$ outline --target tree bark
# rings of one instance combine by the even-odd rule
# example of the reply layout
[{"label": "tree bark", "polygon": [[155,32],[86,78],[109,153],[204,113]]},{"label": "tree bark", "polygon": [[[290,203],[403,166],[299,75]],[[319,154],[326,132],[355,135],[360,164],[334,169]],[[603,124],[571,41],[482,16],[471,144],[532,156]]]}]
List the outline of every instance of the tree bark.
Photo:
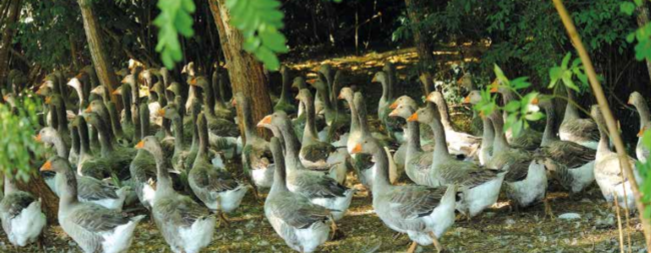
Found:
[{"label": "tree bark", "polygon": [[[254,56],[244,51],[242,47],[243,37],[240,31],[230,25],[230,15],[225,5],[226,0],[209,0],[210,8],[214,18],[220,38],[220,42],[227,65],[230,80],[234,94],[240,92],[251,99],[252,116],[255,123],[272,112],[272,107],[268,91],[268,81],[264,73],[262,64],[257,61]],[[258,128],[259,133],[267,139],[269,136],[268,131]],[[240,108],[238,105],[238,115],[243,115]],[[240,131],[244,137],[242,125],[240,123]]]},{"label": "tree bark", "polygon": [[9,67],[9,60],[10,50],[12,47],[12,41],[15,30],[13,25],[17,20],[19,16],[21,7],[21,0],[10,0],[7,16],[4,20],[3,27],[1,27],[3,31],[2,38],[0,42],[0,82],[0,86],[4,86],[6,81]]},{"label": "tree bark", "polygon": [[420,61],[419,65],[421,73],[424,72],[433,70],[435,64],[432,47],[427,38],[419,27],[421,22],[421,15],[418,11],[423,9],[424,5],[421,0],[405,0],[406,7],[411,24],[411,29],[413,34],[414,44],[415,44]]},{"label": "tree bark", "polygon": [[[636,10],[637,14],[637,23],[639,28],[641,28],[647,24],[649,23],[649,10],[646,1],[643,1],[641,6],[638,6]],[[645,61],[649,75],[650,79],[651,77],[651,61],[648,60],[650,59],[646,59]]]},{"label": "tree bark", "polygon": [[30,178],[29,182],[25,183],[20,180],[16,180],[17,188],[30,193],[37,198],[41,198],[41,207],[47,218],[47,224],[58,224],[58,216],[59,199],[51,190],[40,175],[36,174]]},{"label": "tree bark", "polygon": [[100,28],[95,15],[92,9],[92,5],[91,0],[78,0],[82,15],[87,41],[94,67],[100,83],[108,88],[111,100],[115,103],[118,110],[122,109],[121,101],[112,93],[118,86],[118,82],[110,62],[110,60],[106,53],[102,39],[100,35]]}]

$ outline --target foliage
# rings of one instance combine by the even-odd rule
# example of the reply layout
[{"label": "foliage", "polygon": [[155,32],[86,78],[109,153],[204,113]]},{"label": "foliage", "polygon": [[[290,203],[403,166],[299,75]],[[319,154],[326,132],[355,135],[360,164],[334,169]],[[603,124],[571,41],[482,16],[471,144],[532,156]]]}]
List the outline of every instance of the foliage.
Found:
[{"label": "foliage", "polygon": [[280,63],[276,54],[287,52],[286,39],[284,35],[279,31],[284,26],[283,21],[284,14],[279,9],[281,3],[277,0],[226,0],[226,6],[229,10],[232,17],[231,24],[243,33],[244,43],[243,47],[246,51],[255,55],[258,60],[262,61],[267,69],[276,70],[280,67]]},{"label": "foliage", "polygon": [[0,154],[0,170],[6,175],[14,175],[18,178],[24,181],[29,180],[30,176],[36,172],[35,167],[30,163],[34,157],[39,156],[42,152],[42,145],[34,139],[34,134],[38,127],[38,121],[37,112],[41,107],[37,101],[26,96],[24,100],[18,101],[14,109],[8,104],[0,104],[0,130],[3,134],[0,137],[0,150],[4,150]]},{"label": "foliage", "polygon": [[571,58],[572,54],[568,52],[562,61],[561,65],[552,67],[549,71],[550,81],[548,88],[553,89],[560,79],[565,86],[577,92],[581,91],[580,87],[573,81],[575,77],[579,79],[580,83],[583,87],[587,87],[588,83],[588,80],[583,68],[582,63],[580,57],[573,60],[571,65],[569,65]]},{"label": "foliage", "polygon": [[[529,122],[541,120],[545,116],[536,105],[538,100],[543,96],[540,93],[535,91],[526,93],[523,92],[532,86],[527,77],[520,77],[513,79],[508,79],[499,66],[495,65],[494,70],[496,77],[495,81],[488,87],[481,91],[481,101],[473,107],[483,115],[489,115],[499,108],[508,114],[504,126],[504,131],[511,129],[513,136],[519,136],[523,129],[529,128]],[[580,92],[588,86],[588,81],[581,60],[577,58],[573,60],[571,65],[569,64],[571,60],[571,53],[568,53],[563,59],[560,65],[550,68],[549,73],[551,81],[548,88],[553,89],[560,82],[567,88]],[[506,89],[514,93],[517,97],[503,106],[498,106],[496,102],[496,97],[491,94],[500,89]],[[575,84],[578,77],[579,85]]]},{"label": "foliage", "polygon": [[[440,43],[454,42],[459,43],[472,42],[476,45],[483,46],[479,41],[485,41],[488,47],[477,55],[479,62],[475,64],[483,75],[488,76],[493,74],[493,67],[496,63],[508,74],[514,76],[529,76],[531,82],[535,85],[539,83],[550,83],[548,70],[572,48],[551,1],[538,1],[526,0],[522,1],[502,0],[491,1],[469,0],[451,0],[441,4],[432,4],[434,7],[424,13],[426,18],[419,24],[413,24],[407,21],[401,22],[402,26],[396,29],[393,35],[395,39],[411,42],[410,31],[403,26],[418,25],[428,32],[427,36]],[[585,41],[588,51],[594,55],[611,48],[623,55],[629,47],[625,40],[630,28],[635,26],[635,21],[619,12],[620,0],[594,0],[589,4],[581,0],[566,0],[565,5],[570,11],[581,36]],[[622,56],[604,53],[603,57],[596,57],[596,65]]]},{"label": "foliage", "polygon": [[[651,188],[651,162],[647,161],[647,162],[636,161],[636,167],[640,175],[643,179],[640,185],[640,189],[642,193],[642,201],[646,207],[644,211],[644,216],[651,219],[651,207],[650,209],[651,203]],[[643,144],[647,149],[651,149],[651,130],[645,130],[642,136],[642,140]]]},{"label": "foliage", "polygon": [[192,0],[159,0],[157,6],[161,11],[158,17],[154,20],[154,24],[160,28],[158,36],[159,40],[155,50],[161,53],[161,58],[165,66],[169,69],[174,69],[174,63],[182,60],[183,54],[177,33],[179,33],[185,37],[191,37],[194,35],[193,24],[193,20],[190,14],[195,12],[196,6]]}]

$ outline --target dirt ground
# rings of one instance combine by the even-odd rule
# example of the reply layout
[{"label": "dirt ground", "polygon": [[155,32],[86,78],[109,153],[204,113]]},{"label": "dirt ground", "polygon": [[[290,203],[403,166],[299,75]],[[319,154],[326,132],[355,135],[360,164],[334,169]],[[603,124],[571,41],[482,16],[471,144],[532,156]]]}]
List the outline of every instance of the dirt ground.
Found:
[{"label": "dirt ground", "polygon": [[[566,193],[553,191],[548,195],[556,219],[545,218],[543,204],[523,210],[511,211],[508,202],[501,200],[493,207],[469,221],[459,218],[451,229],[441,238],[441,243],[451,252],[619,252],[619,232],[616,214],[603,199],[597,187],[593,185],[588,191],[577,196],[569,197]],[[371,201],[366,191],[362,190],[357,193],[347,214],[338,224],[341,232],[337,239],[328,242],[317,250],[320,252],[406,252],[410,242],[406,235],[397,235],[383,224],[373,211]],[[264,217],[263,204],[248,194],[240,208],[230,216],[231,222],[216,228],[212,244],[202,252],[292,252],[275,233]],[[373,73],[381,68],[384,61],[388,59],[394,62],[404,85],[397,88],[396,94],[416,94],[421,88],[409,71],[416,56],[413,48],[385,53],[373,53],[358,57],[340,57],[319,61],[315,60],[293,63],[292,67],[304,75],[316,70],[319,64],[328,63],[353,73],[347,85],[359,85],[363,92],[370,94],[367,103],[370,111],[377,103],[381,90],[379,84],[369,84]],[[155,225],[146,219],[136,228],[136,236],[129,252],[171,252]],[[45,248],[47,252],[81,252],[74,242],[57,226],[49,226],[45,234]],[[643,233],[635,228],[639,221],[634,214],[630,221],[630,227],[622,236],[630,247],[625,252],[645,252]],[[0,234],[0,252],[39,252],[35,245],[17,250],[10,247],[5,235]],[[362,189],[353,176],[349,174],[348,186]],[[456,119],[463,118],[467,121],[468,111],[452,112]],[[434,246],[417,247],[417,252],[435,252]],[[579,214],[578,218],[569,220],[558,217],[568,213]],[[448,64],[452,64],[455,58],[452,54]],[[468,125],[461,122],[456,125]]]},{"label": "dirt ground", "polygon": [[[554,220],[544,218],[544,209],[542,204],[523,210],[511,211],[507,202],[500,201],[492,208],[469,221],[459,218],[452,228],[443,236],[441,242],[451,252],[619,252],[617,219],[615,214],[602,199],[596,185],[587,193],[569,198],[566,193],[555,192],[550,194],[551,205],[556,216]],[[365,191],[360,191],[355,197],[348,213],[339,223],[340,230],[343,234],[319,248],[319,252],[406,252],[410,242],[406,235],[397,235],[384,225],[374,213],[371,202]],[[222,225],[216,229],[212,244],[202,252],[292,252],[275,233],[264,217],[263,205],[249,194],[239,209],[230,216],[231,223]],[[138,227],[130,252],[171,252],[155,226],[145,219]],[[64,234],[60,227],[48,227],[45,236],[45,248],[47,252],[81,252],[74,242]],[[630,234],[631,244],[631,252],[645,252],[643,234],[635,229],[638,219],[632,217],[629,234],[624,234],[625,241]],[[15,250],[10,247],[4,235],[0,235],[0,252],[38,252],[37,246]],[[561,219],[557,217],[566,213],[576,213],[581,217],[573,220]],[[419,246],[416,252],[435,252],[434,247],[429,245],[424,247]]]}]

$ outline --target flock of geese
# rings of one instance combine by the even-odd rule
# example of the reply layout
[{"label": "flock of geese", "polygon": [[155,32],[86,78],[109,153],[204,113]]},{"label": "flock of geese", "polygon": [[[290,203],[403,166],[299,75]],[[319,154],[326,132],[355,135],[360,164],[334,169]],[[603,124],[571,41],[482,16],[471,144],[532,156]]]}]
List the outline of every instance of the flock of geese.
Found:
[{"label": "flock of geese", "polygon": [[[334,235],[337,222],[342,222],[356,190],[345,186],[347,171],[352,170],[371,196],[375,213],[391,230],[408,235],[412,242],[407,252],[414,252],[417,245],[434,245],[439,252],[444,249],[439,240],[455,222],[457,211],[470,220],[495,203],[502,191],[516,209],[544,202],[546,214],[553,215],[546,201],[548,182],[556,182],[572,194],[579,193],[596,181],[606,200],[635,209],[629,180],[638,179],[638,175],[621,175],[617,155],[610,150],[603,117],[596,106],[591,107],[591,118],[581,118],[571,91],[567,92],[569,102],[559,127],[554,101],[541,97],[527,106],[546,111],[546,124],[543,133],[529,129],[517,137],[503,131],[506,114],[496,111],[490,115],[480,115],[483,127],[482,136],[476,136],[453,129],[444,95],[438,90],[427,95],[424,104],[408,96],[394,97],[393,88],[399,84],[394,67],[389,63],[376,73],[371,81],[381,83],[383,90],[378,107],[379,128],[372,128],[368,121],[366,99],[362,93],[341,85],[342,72],[327,64],[320,67],[315,78],[308,81],[302,77],[290,78],[288,68],[282,67],[282,91],[271,114],[256,122],[252,119],[251,98],[236,92],[230,102],[225,98],[224,75],[214,71],[211,79],[198,74],[191,63],[182,72],[188,86],[177,83],[166,69],[146,69],[138,65],[122,72],[122,85],[115,90],[126,109],[119,111],[109,95],[109,89],[99,84],[92,67],[87,67],[67,82],[62,73],[55,72],[47,76],[36,93],[44,98],[45,125],[35,138],[56,150],[39,170],[59,199],[58,221],[64,231],[86,252],[126,252],[130,246],[136,226],[146,216],[124,213],[122,207],[128,205],[141,205],[149,214],[174,253],[195,253],[208,246],[218,223],[228,223],[227,214],[236,210],[249,189],[260,199],[259,189],[269,189],[264,202],[264,213],[269,223],[290,248],[300,252],[312,252]],[[46,221],[38,198],[16,188],[14,180],[7,175],[0,210],[3,228],[13,246],[22,246],[37,241]],[[650,127],[649,109],[643,97],[635,91],[628,102],[637,108],[641,120],[640,132]],[[514,93],[494,82],[489,91],[500,95],[505,105],[516,98]],[[241,170],[227,171],[223,161],[241,157]],[[480,91],[474,90],[464,99],[464,103],[477,104],[481,99]],[[650,152],[638,141],[637,160],[645,161]],[[274,135],[269,142],[260,136],[256,128],[268,128]],[[20,95],[6,95],[3,99],[13,106]],[[396,183],[403,171],[412,183]],[[293,87],[298,90],[295,104],[290,91]],[[76,93],[69,95],[68,86]],[[245,135],[240,138],[240,125]],[[236,116],[236,106],[242,113]]]}]

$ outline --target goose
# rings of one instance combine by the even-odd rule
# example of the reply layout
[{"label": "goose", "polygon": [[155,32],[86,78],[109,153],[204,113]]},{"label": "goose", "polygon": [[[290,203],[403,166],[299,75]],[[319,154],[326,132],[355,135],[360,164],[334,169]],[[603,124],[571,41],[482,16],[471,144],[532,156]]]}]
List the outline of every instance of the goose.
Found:
[{"label": "goose", "polygon": [[[487,117],[480,115],[482,122],[482,141],[479,152],[478,157],[480,165],[485,166],[492,158],[493,154],[492,145],[495,137],[495,133],[493,128],[492,121]],[[468,103],[474,105],[478,104],[481,100],[481,95],[479,90],[472,90],[464,99],[464,103]]]},{"label": "goose", "polygon": [[[337,101],[332,101],[330,95],[331,90],[328,85],[321,79],[325,78],[319,78],[311,84],[317,91],[317,95],[321,96],[321,101],[323,101],[324,109],[324,114],[327,126],[329,127],[328,130],[327,135],[324,141],[328,142],[332,142],[335,136],[336,131],[340,128],[349,125],[350,118],[346,116],[343,112],[339,111]],[[315,113],[317,110],[315,102]],[[339,78],[335,78],[335,80]]]},{"label": "goose", "polygon": [[412,242],[407,252],[413,253],[418,244],[423,245],[433,244],[439,253],[444,250],[438,239],[455,223],[456,185],[446,187],[436,188],[414,185],[403,185],[397,186],[390,184],[388,176],[388,157],[385,151],[375,139],[369,136],[365,136],[356,145],[352,151],[353,154],[363,153],[372,154],[376,163],[376,174],[373,184],[373,208],[384,224],[393,230],[402,233],[407,233]]},{"label": "goose", "polygon": [[[430,177],[428,176],[430,172],[433,157],[432,152],[424,152],[420,144],[420,129],[418,121],[407,121],[406,132],[406,149],[404,159],[405,172],[410,179],[415,183],[419,185],[433,185],[429,181]],[[411,98],[405,95],[395,101],[390,107],[395,109],[388,115],[391,117],[400,117],[406,120],[412,116],[412,114],[416,112],[417,106]],[[397,151],[395,155],[399,155]]]},{"label": "goose", "polygon": [[[531,151],[536,150],[540,145],[542,138],[542,133],[530,128],[526,128],[521,131],[519,136],[512,136],[510,129],[506,133],[508,144],[515,148],[523,149]],[[514,100],[515,94],[508,88],[499,84],[497,80],[491,84],[490,89],[490,93],[498,93],[502,95],[505,105]],[[506,113],[503,113],[503,122],[506,118]]]},{"label": "goose", "polygon": [[568,101],[566,105],[564,116],[559,129],[559,134],[560,140],[574,142],[583,146],[596,150],[599,142],[599,132],[597,124],[591,118],[580,118],[579,113],[574,103],[574,95],[571,89],[566,88]]},{"label": "goose", "polygon": [[635,151],[638,160],[644,163],[646,162],[650,152],[648,148],[646,148],[642,141],[642,134],[645,130],[650,129],[651,123],[651,118],[648,106],[645,100],[642,95],[638,92],[633,92],[629,97],[628,104],[635,106],[639,116],[640,120],[640,129],[638,135],[638,140]]},{"label": "goose", "polygon": [[[77,172],[76,184],[79,188],[79,192],[78,196],[80,201],[85,202],[91,202],[105,207],[110,209],[121,210],[128,191],[128,187],[123,187],[119,189],[104,182],[99,179],[92,177],[80,175]],[[50,143],[57,149],[57,156],[65,159],[66,155],[65,151],[67,150],[62,143],[61,138],[55,129],[47,127],[40,130],[38,135],[34,138],[39,142]],[[53,191],[59,196],[61,196],[61,189],[66,182],[61,174],[57,173],[55,176],[55,181]],[[84,166],[105,166],[103,161],[84,162]],[[87,138],[82,140],[81,149],[83,155],[87,146]],[[84,131],[82,130],[80,134]]]},{"label": "goose", "polygon": [[447,143],[446,138],[445,129],[440,119],[440,112],[431,107],[425,107],[418,110],[407,119],[408,123],[416,121],[430,126],[435,134],[435,147],[431,160],[431,164],[427,174],[423,175],[426,179],[424,185],[432,187],[437,187],[445,185],[458,185],[458,190],[462,196],[456,207],[461,213],[466,214],[469,219],[477,215],[497,201],[506,171],[490,170],[469,161],[460,161],[451,155],[446,148]]},{"label": "goose", "polygon": [[[340,92],[338,99],[345,99],[350,109],[351,119],[350,129],[346,144],[346,151],[350,153],[359,139],[361,139],[366,132],[363,128],[363,124],[360,119],[357,108],[354,101],[355,99],[355,95],[352,89],[348,87],[343,87]],[[374,169],[372,168],[375,164],[371,161],[373,156],[366,154],[356,154],[351,156],[352,161],[351,163],[353,168],[358,176],[359,180],[368,191],[372,191],[372,185]]]},{"label": "goose", "polygon": [[235,110],[232,110],[233,108],[227,106],[227,103],[225,103],[224,84],[225,75],[219,73],[219,69],[215,69],[212,76],[212,85],[214,94],[215,104],[215,112],[217,117],[224,118],[228,118],[230,119],[236,116]]},{"label": "goose", "polygon": [[[555,168],[553,176],[558,179],[561,185],[572,193],[576,193],[580,192],[594,182],[594,178],[595,150],[581,145],[575,142],[560,140],[555,134],[556,115],[552,100],[545,99],[539,102],[539,106],[545,110],[547,120],[541,144],[542,155],[550,160]],[[545,163],[550,167],[549,163]]]},{"label": "goose", "polygon": [[428,101],[435,103],[441,116],[441,122],[445,131],[446,139],[448,142],[449,149],[457,152],[454,153],[462,153],[468,158],[475,156],[481,142],[481,138],[462,132],[456,131],[453,127],[449,117],[449,113],[447,104],[441,92],[437,90],[430,93],[427,97]]},{"label": "goose", "polygon": [[58,220],[64,232],[70,236],[82,249],[85,253],[99,252],[112,253],[127,252],[130,246],[133,238],[134,231],[137,224],[146,216],[142,215],[130,217],[120,211],[111,209],[92,203],[79,202],[77,195],[78,190],[76,176],[66,160],[60,157],[55,157],[50,159],[41,167],[40,171],[54,171],[62,176],[64,183],[60,189],[61,193],[59,204]]},{"label": "goose", "polygon": [[398,128],[399,122],[396,118],[387,117],[391,110],[389,107],[394,100],[393,95],[393,91],[392,80],[396,79],[394,78],[384,71],[378,71],[374,76],[371,82],[379,82],[382,86],[382,95],[380,98],[378,106],[378,118],[382,123],[385,131],[392,141],[396,139],[395,132]]},{"label": "goose", "polygon": [[495,111],[488,116],[492,121],[495,132],[495,137],[493,143],[493,154],[492,158],[486,165],[486,167],[504,171],[508,171],[505,176],[506,188],[506,195],[511,201],[512,206],[516,208],[523,207],[527,207],[538,202],[543,201],[545,205],[545,214],[553,217],[549,204],[546,197],[547,181],[547,176],[544,161],[540,161],[540,157],[534,157],[531,152],[511,147],[506,140],[505,134],[497,129],[504,129],[503,126],[502,116]]},{"label": "goose", "polygon": [[282,86],[281,95],[278,101],[274,106],[274,110],[280,110],[284,111],[289,114],[295,113],[297,109],[295,105],[291,102],[292,96],[291,98],[290,91],[291,81],[289,74],[289,68],[283,65],[280,69],[280,73],[282,77]]},{"label": "goose", "polygon": [[204,106],[206,112],[206,116],[208,123],[209,133],[215,137],[218,136],[220,137],[237,136],[239,135],[239,129],[237,125],[229,119],[221,118],[217,117],[215,113],[214,106],[214,95],[212,87],[208,82],[204,76],[200,76],[196,78],[193,78],[190,82],[190,86],[202,88],[205,93],[205,96],[203,96]]},{"label": "goose", "polygon": [[[175,103],[170,103],[156,113],[161,115],[166,119],[171,120],[173,126],[174,142],[174,150],[171,159],[171,165],[177,172],[186,171],[190,169],[198,151],[198,147],[193,146],[196,144],[196,126],[192,127],[193,135],[192,139],[193,145],[188,146],[184,133],[184,129],[183,116],[179,113],[180,107]],[[196,104],[192,107],[193,113],[199,113],[200,109],[200,105]],[[199,116],[193,116],[193,118],[197,118]]]},{"label": "goose", "polygon": [[350,204],[355,191],[340,184],[323,173],[306,169],[301,163],[298,156],[299,150],[299,143],[293,132],[290,120],[283,111],[277,111],[272,114],[266,116],[258,123],[258,127],[273,128],[277,128],[281,133],[284,139],[286,156],[285,155],[287,170],[287,188],[294,193],[302,195],[310,199],[313,203],[324,207],[331,210],[335,221],[341,219],[346,212]]},{"label": "goose", "polygon": [[208,131],[206,119],[204,113],[200,113],[197,122],[197,126],[199,137],[199,150],[188,176],[188,180],[190,187],[196,196],[212,211],[218,211],[223,221],[228,222],[225,213],[231,213],[239,206],[244,196],[248,190],[248,186],[236,180],[223,168],[216,168],[209,162],[208,153]]},{"label": "goose", "polygon": [[324,207],[313,203],[303,195],[294,193],[289,190],[286,185],[286,179],[285,164],[279,139],[275,137],[272,137],[270,147],[272,151],[275,163],[274,178],[273,184],[264,205],[265,215],[277,234],[284,239],[287,245],[294,250],[301,252],[314,252],[318,246],[322,245],[328,238],[330,231],[330,223],[331,212]]},{"label": "goose", "polygon": [[313,99],[311,92],[307,89],[301,89],[296,98],[306,105],[306,125],[303,133],[302,146],[299,152],[299,157],[302,164],[309,169],[326,170],[330,168],[330,164],[327,162],[329,157],[336,151],[335,147],[330,143],[322,142],[319,140],[315,124],[315,115]]},{"label": "goose", "polygon": [[322,170],[326,170],[330,171],[330,176],[334,178],[337,182],[342,183],[345,181],[347,169],[346,160],[346,151],[342,149],[337,149],[333,144],[320,141],[318,135],[315,124],[315,116],[312,93],[307,89],[301,89],[296,98],[306,105],[306,125],[303,133],[302,146],[299,152],[299,157],[303,165],[309,169]]},{"label": "goose", "polygon": [[[243,126],[246,142],[242,150],[241,156],[243,171],[247,173],[254,185],[259,188],[271,188],[273,181],[274,169],[275,167],[274,162],[268,142],[259,136],[255,128],[251,112],[249,99],[240,92],[235,94],[235,104],[240,107],[242,114],[240,118],[240,121]],[[254,187],[254,194],[257,195],[256,191]]]},{"label": "goose", "polygon": [[209,245],[212,239],[216,220],[214,216],[210,214],[209,210],[203,206],[193,201],[190,197],[177,193],[172,187],[172,181],[169,174],[167,164],[164,158],[162,149],[157,139],[152,136],[147,136],[136,145],[136,148],[143,149],[151,153],[155,158],[157,169],[157,186],[154,203],[152,210],[152,216],[157,226],[167,243],[175,253],[197,253],[203,248]]},{"label": "goose", "polygon": [[2,227],[10,243],[15,246],[24,247],[28,244],[36,242],[41,234],[46,224],[46,218],[41,209],[41,203],[40,199],[36,199],[32,194],[20,190],[16,187],[14,179],[8,175],[4,175],[4,196],[0,204],[0,218],[2,222]]},{"label": "goose", "polygon": [[[136,150],[124,147],[119,147],[109,129],[110,125],[108,125],[107,121],[98,114],[93,112],[89,112],[84,114],[84,119],[98,130],[101,149],[101,157],[105,159],[112,172],[120,178],[125,178],[128,173],[127,169],[131,161],[136,154]],[[147,105],[143,105],[144,108]]]},{"label": "goose", "polygon": [[641,180],[636,164],[636,160],[630,157],[627,159],[635,175],[621,174],[623,170],[620,163],[619,157],[616,152],[611,151],[609,147],[609,139],[604,119],[599,107],[594,104],[591,109],[591,115],[595,120],[599,127],[600,135],[600,140],[597,150],[594,168],[594,174],[595,180],[607,202],[612,203],[615,197],[617,197],[620,208],[627,208],[633,212],[636,208],[635,201],[630,182],[629,180],[636,180],[639,184]]}]

